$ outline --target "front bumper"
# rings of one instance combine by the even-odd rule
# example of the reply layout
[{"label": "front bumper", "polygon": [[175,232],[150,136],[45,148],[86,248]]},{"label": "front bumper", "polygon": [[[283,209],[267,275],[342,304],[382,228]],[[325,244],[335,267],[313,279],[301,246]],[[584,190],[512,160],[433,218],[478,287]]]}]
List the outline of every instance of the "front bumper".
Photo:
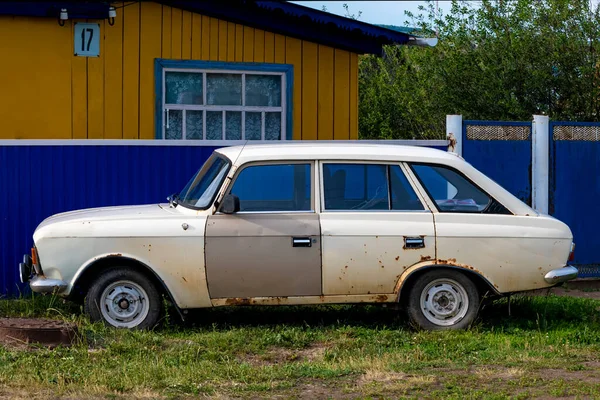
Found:
[{"label": "front bumper", "polygon": [[33,292],[40,293],[55,293],[57,294],[63,291],[67,287],[67,283],[61,280],[55,279],[51,279],[41,276],[36,275],[31,278],[29,283],[30,287]]},{"label": "front bumper", "polygon": [[576,278],[578,274],[577,268],[570,266],[565,266],[565,267],[549,271],[544,278],[547,283],[552,284],[556,284],[565,282]]},{"label": "front bumper", "polygon": [[29,285],[32,291],[38,293],[59,293],[68,287],[68,283],[58,279],[49,279],[44,276],[39,266],[33,264],[32,258],[26,254],[23,258],[23,262],[19,264],[19,274],[21,282],[25,283],[29,282]]}]

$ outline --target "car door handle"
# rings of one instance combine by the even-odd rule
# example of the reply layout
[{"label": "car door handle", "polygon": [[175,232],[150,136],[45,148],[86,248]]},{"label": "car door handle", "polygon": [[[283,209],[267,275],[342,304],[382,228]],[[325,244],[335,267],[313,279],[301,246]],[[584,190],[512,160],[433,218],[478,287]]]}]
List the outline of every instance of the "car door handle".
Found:
[{"label": "car door handle", "polygon": [[425,246],[423,237],[405,237],[404,240],[405,243],[404,248],[407,249],[411,249],[424,248]]},{"label": "car door handle", "polygon": [[310,247],[312,246],[312,242],[310,238],[308,237],[293,237],[292,240],[292,246],[295,247]]}]

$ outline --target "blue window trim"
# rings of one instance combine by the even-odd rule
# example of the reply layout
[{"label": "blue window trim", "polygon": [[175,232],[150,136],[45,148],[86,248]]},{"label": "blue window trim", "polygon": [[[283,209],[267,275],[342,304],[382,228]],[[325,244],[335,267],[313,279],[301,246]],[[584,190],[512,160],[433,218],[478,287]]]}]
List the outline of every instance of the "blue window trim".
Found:
[{"label": "blue window trim", "polygon": [[155,58],[155,139],[162,139],[162,129],[164,112],[162,108],[163,98],[162,99],[163,75],[163,69],[167,68],[210,69],[230,70],[276,72],[280,72],[285,73],[286,79],[286,140],[293,140],[293,65],[287,64],[259,63],[227,62],[204,61],[190,60],[174,60]]}]

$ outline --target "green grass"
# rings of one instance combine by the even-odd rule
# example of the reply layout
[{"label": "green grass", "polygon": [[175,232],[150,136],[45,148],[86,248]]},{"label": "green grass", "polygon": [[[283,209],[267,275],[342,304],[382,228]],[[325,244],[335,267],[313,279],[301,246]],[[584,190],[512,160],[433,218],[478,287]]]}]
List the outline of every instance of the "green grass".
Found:
[{"label": "green grass", "polygon": [[600,397],[600,301],[551,296],[513,299],[510,317],[506,300],[497,301],[482,310],[481,318],[471,330],[458,332],[416,332],[408,326],[402,314],[392,309],[373,306],[345,306],[222,308],[195,312],[192,322],[171,325],[151,332],[134,332],[110,329],[98,324],[91,324],[80,314],[80,307],[49,297],[37,297],[25,300],[0,300],[0,316],[40,316],[70,320],[79,324],[81,336],[75,347],[50,350],[38,347],[22,348],[0,347],[0,397],[56,396],[113,398],[150,397],[182,398],[195,396],[257,398],[272,397],[329,398],[397,398],[402,397],[457,398],[528,398],[540,396]]}]

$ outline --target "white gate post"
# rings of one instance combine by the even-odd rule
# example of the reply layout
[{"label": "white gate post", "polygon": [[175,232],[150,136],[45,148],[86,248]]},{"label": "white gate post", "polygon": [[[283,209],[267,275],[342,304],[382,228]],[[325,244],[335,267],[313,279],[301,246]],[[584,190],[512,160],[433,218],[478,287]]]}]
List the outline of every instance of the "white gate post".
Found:
[{"label": "white gate post", "polygon": [[532,207],[539,212],[546,214],[548,213],[549,192],[549,142],[550,138],[549,125],[549,117],[542,115],[533,115],[532,132]]},{"label": "white gate post", "polygon": [[448,150],[462,156],[462,115],[446,115],[446,130],[447,138],[451,141],[453,138],[455,141],[454,150],[451,150],[451,142]]}]

